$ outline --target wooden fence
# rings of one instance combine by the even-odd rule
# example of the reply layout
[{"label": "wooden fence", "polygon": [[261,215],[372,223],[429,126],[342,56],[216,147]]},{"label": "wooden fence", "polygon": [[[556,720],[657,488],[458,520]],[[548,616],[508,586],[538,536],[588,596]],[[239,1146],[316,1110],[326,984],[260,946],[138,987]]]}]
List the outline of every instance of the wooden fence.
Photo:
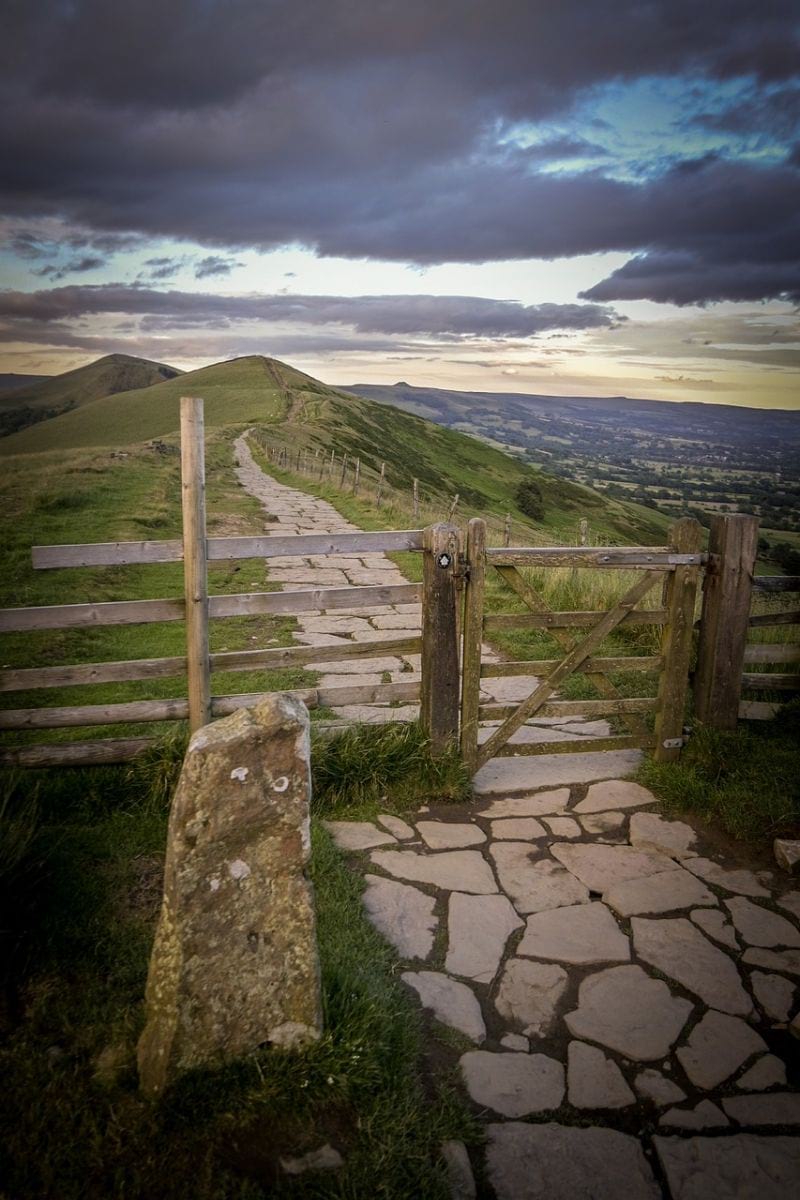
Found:
[{"label": "wooden fence", "polygon": [[719,729],[734,729],[739,719],[770,719],[781,709],[780,701],[752,700],[753,693],[774,692],[784,694],[800,693],[800,674],[753,670],[747,668],[800,663],[800,644],[752,641],[751,630],[796,625],[800,622],[800,608],[753,613],[753,599],[800,592],[800,577],[755,576],[759,518],[747,515],[712,516],[709,540],[709,557],[699,629],[698,660],[694,683],[695,714],[702,722]]},{"label": "wooden fence", "polygon": [[[745,671],[746,666],[800,661],[800,646],[748,642],[751,628],[800,622],[800,611],[750,615],[752,592],[774,594],[799,589],[800,580],[753,577],[758,521],[750,516],[714,517],[708,556],[700,551],[700,525],[688,518],[676,524],[667,547],[488,547],[485,521],[471,519],[467,533],[448,522],[399,531],[209,538],[206,534],[203,401],[185,397],[181,402],[182,539],[33,547],[33,565],[38,569],[174,562],[184,563],[184,597],[42,606],[0,610],[0,633],[183,621],[186,629],[186,656],[0,670],[0,691],[7,692],[166,678],[186,678],[185,696],[115,703],[10,709],[0,712],[1,730],[34,730],[188,720],[191,729],[259,700],[266,693],[212,694],[213,673],[275,669],[391,654],[421,653],[421,681],[297,689],[293,692],[312,707],[420,701],[420,715],[436,751],[458,739],[466,761],[476,768],[490,756],[632,746],[652,747],[661,760],[677,758],[682,744],[693,630],[699,625],[699,653],[694,685],[696,715],[708,724],[729,729],[739,717],[772,716],[777,705],[741,698],[754,690],[800,690],[800,675]],[[293,614],[422,601],[421,635],[322,647],[300,646],[210,653],[209,620],[256,614]],[[209,595],[208,563],[282,556],[341,555],[412,550],[423,554],[423,583]],[[607,611],[552,612],[519,569],[563,567],[639,571],[642,577]],[[24,766],[121,762],[141,752],[153,739],[127,737],[30,745],[0,752],[0,763]],[[629,732],[602,739],[521,745],[509,739],[530,718],[579,715],[619,717]],[[482,664],[483,635],[517,628],[546,629],[563,648],[563,658]],[[603,657],[601,644],[617,626],[659,625],[662,645],[659,655]],[[513,675],[536,675],[538,682],[524,701],[514,705],[480,703],[480,679]],[[484,613],[485,570],[495,570],[527,609],[524,613]],[[659,682],[656,697],[622,697],[609,676],[622,671],[656,672]],[[584,673],[600,694],[597,700],[557,699],[557,689],[574,672]],[[659,577],[664,580],[660,606],[645,611],[637,606]],[[495,719],[501,723],[483,748],[478,745],[478,722]],[[695,595],[701,573],[705,573],[702,617],[695,623]],[[654,732],[644,719],[654,713]]]}]

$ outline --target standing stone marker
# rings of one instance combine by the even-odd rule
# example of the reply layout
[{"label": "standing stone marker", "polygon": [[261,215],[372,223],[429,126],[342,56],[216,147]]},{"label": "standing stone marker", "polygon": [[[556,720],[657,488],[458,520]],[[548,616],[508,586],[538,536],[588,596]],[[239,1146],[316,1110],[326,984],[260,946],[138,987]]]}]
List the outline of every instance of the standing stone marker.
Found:
[{"label": "standing stone marker", "polygon": [[211,1065],[252,1051],[265,1043],[288,1048],[301,1046],[321,1035],[321,1001],[312,888],[304,873],[310,857],[309,816],[310,786],[309,717],[303,703],[277,693],[250,709],[242,709],[197,731],[191,739],[172,804],[169,824],[163,903],[151,959],[146,991],[146,1025],[137,1049],[142,1091],[155,1097],[185,1069]]}]

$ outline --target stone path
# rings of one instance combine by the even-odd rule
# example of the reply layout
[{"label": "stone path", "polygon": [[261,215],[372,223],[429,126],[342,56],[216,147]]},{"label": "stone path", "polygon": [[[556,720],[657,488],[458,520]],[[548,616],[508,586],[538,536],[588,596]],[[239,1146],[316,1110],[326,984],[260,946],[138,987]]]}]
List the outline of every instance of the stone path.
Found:
[{"label": "stone path", "polygon": [[[432,1019],[457,1032],[462,1048],[454,1052],[467,1097],[486,1126],[487,1148],[469,1151],[495,1200],[735,1200],[789,1200],[800,1182],[800,1130],[798,978],[800,974],[800,893],[783,872],[753,871],[717,859],[689,823],[664,819],[652,794],[634,782],[615,780],[484,798],[468,806],[443,806],[402,819],[385,813],[374,822],[327,822],[334,840],[365,875],[364,903],[369,919],[398,952],[400,976]],[[447,1145],[455,1198],[477,1195],[465,1173],[466,1151]]]},{"label": "stone path", "polygon": [[[304,645],[329,647],[367,641],[376,645],[375,657],[308,664],[310,669],[320,671],[320,687],[375,685],[385,682],[419,682],[422,657],[418,654],[381,654],[380,643],[420,633],[421,605],[397,604],[299,615],[294,638]],[[275,481],[254,462],[245,433],[235,441],[236,473],[242,487],[260,502],[267,518],[265,533],[286,534],[358,532],[358,528],[342,517],[330,503]],[[481,792],[512,791],[531,786],[532,777],[538,786],[606,778],[629,772],[640,760],[639,750],[493,759],[476,775],[476,789]],[[381,553],[346,556],[323,555],[274,557],[269,560],[267,576],[271,583],[280,583],[284,589],[304,590],[313,588],[401,584],[407,582],[393,562]],[[584,743],[611,733],[608,721],[588,721],[579,716],[565,719],[541,718],[530,721],[512,737],[512,742],[572,741]],[[372,723],[413,719],[418,715],[419,703],[338,705],[333,711],[338,719]],[[528,696],[538,681],[533,675],[483,680],[481,695],[483,702],[510,703]],[[480,740],[486,740],[499,721],[486,721],[479,731]],[[482,658],[487,662],[498,659],[490,647],[484,645]]]}]

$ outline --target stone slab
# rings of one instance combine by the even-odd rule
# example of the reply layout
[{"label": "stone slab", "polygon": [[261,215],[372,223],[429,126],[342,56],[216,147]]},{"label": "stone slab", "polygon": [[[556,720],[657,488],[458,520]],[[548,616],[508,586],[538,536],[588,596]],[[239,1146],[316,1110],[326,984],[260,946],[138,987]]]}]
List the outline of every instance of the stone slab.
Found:
[{"label": "stone slab", "polygon": [[788,919],[761,906],[744,897],[724,900],[734,925],[747,945],[768,948],[785,947],[800,947],[800,931]]},{"label": "stone slab", "polygon": [[570,1104],[580,1109],[619,1109],[635,1103],[635,1095],[628,1086],[618,1066],[599,1049],[579,1041],[571,1041],[568,1048],[568,1096]]},{"label": "stone slab", "polygon": [[530,818],[510,818],[491,821],[491,837],[497,840],[534,840],[547,837],[547,831],[537,819]]},{"label": "stone slab", "polygon": [[653,1143],[668,1182],[672,1200],[788,1200],[800,1174],[800,1138],[786,1137],[766,1137],[748,1134],[736,1134],[728,1137],[702,1137],[688,1138],[655,1136]]},{"label": "stone slab", "polygon": [[411,850],[403,851],[389,851],[375,850],[371,856],[371,862],[398,878],[416,882],[423,882],[442,889],[479,894],[497,894],[498,888],[489,865],[479,852],[471,850],[444,851],[433,854],[422,854]]},{"label": "stone slab", "polygon": [[454,1140],[444,1142],[441,1148],[441,1153],[446,1167],[450,1200],[474,1200],[477,1194],[475,1182],[467,1150],[463,1142]]},{"label": "stone slab", "polygon": [[401,958],[426,960],[432,948],[439,919],[434,915],[435,899],[415,887],[378,876],[369,874],[365,876],[367,884],[362,900],[371,923],[394,946]]},{"label": "stone slab", "polygon": [[477,1050],[468,1052],[462,1056],[459,1063],[467,1091],[471,1099],[482,1108],[488,1108],[504,1116],[512,1118],[555,1109],[561,1105],[565,1091],[564,1067],[557,1060],[541,1054],[495,1053]]},{"label": "stone slab", "polygon": [[677,865],[665,856],[635,849],[629,846],[613,846],[594,843],[559,843],[551,844],[551,853],[565,868],[593,892],[601,895],[615,885],[633,879],[640,879],[667,871],[678,870]]},{"label": "stone slab", "polygon": [[767,1051],[767,1047],[762,1038],[744,1020],[712,1010],[706,1013],[692,1031],[685,1045],[677,1049],[677,1056],[691,1082],[705,1090],[711,1090],[729,1078],[754,1054]]},{"label": "stone slab", "polygon": [[787,1085],[786,1065],[777,1056],[768,1054],[762,1057],[737,1080],[736,1087],[746,1091],[757,1091],[766,1090],[772,1087]]},{"label": "stone slab", "polygon": [[659,1120],[659,1125],[690,1130],[699,1130],[724,1127],[729,1125],[728,1119],[717,1105],[708,1100],[703,1100],[693,1108],[684,1109],[678,1108],[673,1108],[664,1113]]},{"label": "stone slab", "polygon": [[633,964],[609,968],[590,976],[582,982],[579,989],[578,1008],[566,1015],[565,1021],[570,1032],[576,1037],[598,1043],[636,1061],[649,1061],[663,1058],[670,1053],[693,1007],[689,1001],[672,995],[666,983],[649,977],[640,966]]},{"label": "stone slab", "polygon": [[757,1002],[767,1016],[775,1021],[782,1022],[788,1021],[791,1015],[794,1001],[795,987],[792,982],[779,975],[771,974],[754,970],[751,974],[751,983]]},{"label": "stone slab", "polygon": [[557,908],[528,916],[525,933],[517,949],[517,955],[549,959],[569,964],[586,965],[607,962],[622,962],[630,960],[630,947],[628,938],[620,929],[609,909],[599,902]]},{"label": "stone slab", "polygon": [[508,798],[495,800],[489,807],[480,811],[477,815],[482,818],[493,820],[501,818],[512,819],[538,817],[549,814],[558,814],[564,811],[569,801],[570,793],[568,788],[559,788],[554,790],[545,791],[526,796]]},{"label": "stone slab", "polygon": [[559,838],[577,838],[582,836],[582,830],[580,825],[574,820],[568,817],[551,817],[549,818],[544,818],[544,823],[553,836]]},{"label": "stone slab", "polygon": [[387,830],[396,838],[400,840],[408,840],[415,839],[417,835],[414,829],[406,822],[396,815],[390,814],[380,814],[376,819],[377,823]]},{"label": "stone slab", "polygon": [[661,1195],[638,1139],[614,1130],[596,1127],[580,1128],[552,1123],[534,1124],[509,1122],[488,1125],[487,1174],[498,1200],[652,1200],[657,1200]]},{"label": "stone slab", "polygon": [[553,1029],[559,1004],[568,987],[568,974],[563,968],[555,964],[534,962],[514,957],[506,962],[495,997],[495,1006],[499,1014],[509,1023],[529,1037],[543,1037]]},{"label": "stone slab", "polygon": [[494,980],[510,934],[524,924],[507,898],[501,895],[477,896],[455,892],[450,895],[448,919],[449,940],[445,968],[448,972],[473,979],[477,982],[488,984]]},{"label": "stone slab", "polygon": [[417,992],[423,1007],[431,1009],[436,1019],[462,1033],[476,1043],[482,1042],[486,1035],[486,1030],[478,1001],[471,989],[463,983],[451,979],[443,973],[430,971],[404,972],[401,979]]},{"label": "stone slab", "polygon": [[748,948],[742,956],[742,961],[746,964],[765,968],[768,971],[774,971],[795,976],[800,976],[800,952],[790,949],[780,951],[758,948]]},{"label": "stone slab", "polygon": [[423,820],[417,820],[416,826],[423,840],[429,848],[435,850],[466,847],[480,844],[486,841],[486,834],[474,824]]},{"label": "stone slab", "polygon": [[589,890],[561,866],[546,858],[534,859],[536,852],[528,843],[498,842],[491,845],[490,850],[503,890],[508,894],[518,912],[525,914],[589,901]]},{"label": "stone slab", "polygon": [[730,922],[726,920],[725,915],[717,909],[698,909],[690,912],[690,919],[709,937],[733,950],[738,950],[739,946],[734,929]]},{"label": "stone slab", "polygon": [[373,822],[344,821],[323,821],[323,825],[331,835],[338,848],[347,851],[358,851],[390,844],[397,844],[395,839],[388,831],[379,829]]},{"label": "stone slab", "polygon": [[760,882],[751,870],[726,868],[706,858],[696,857],[684,862],[686,868],[713,885],[718,886],[730,892],[753,897],[769,898],[770,893]]},{"label": "stone slab", "polygon": [[655,1069],[648,1068],[638,1074],[634,1082],[635,1089],[640,1095],[652,1101],[656,1106],[661,1107],[671,1104],[676,1104],[686,1099],[686,1093],[672,1081]]},{"label": "stone slab", "polygon": [[616,884],[603,894],[603,900],[622,916],[665,913],[686,908],[692,905],[717,905],[717,899],[696,876],[681,869],[676,869]]},{"label": "stone slab", "polygon": [[666,820],[656,813],[650,812],[634,812],[630,817],[629,836],[630,843],[638,848],[651,850],[679,859],[693,856],[693,848],[696,843],[696,835],[692,827],[683,822]]},{"label": "stone slab", "polygon": [[631,773],[637,770],[644,755],[641,750],[619,750],[615,751],[590,751],[553,755],[524,756],[492,759],[475,774],[473,784],[476,795],[504,794],[529,790],[533,788],[585,783]]},{"label": "stone slab", "polygon": [[679,983],[711,1007],[732,1015],[748,1016],[752,1010],[752,1002],[742,985],[739,973],[728,955],[712,943],[689,921],[683,918],[657,920],[635,917],[631,919],[635,954],[640,958]]},{"label": "stone slab", "polygon": [[741,1125],[754,1126],[776,1125],[781,1126],[800,1125],[800,1093],[779,1093],[766,1093],[736,1096],[723,1099],[722,1104],[727,1114]]},{"label": "stone slab", "polygon": [[589,814],[611,810],[619,810],[637,807],[652,806],[657,803],[656,797],[649,790],[634,782],[626,779],[608,778],[601,782],[594,783],[589,788],[585,798],[576,805],[573,811],[578,814]]}]

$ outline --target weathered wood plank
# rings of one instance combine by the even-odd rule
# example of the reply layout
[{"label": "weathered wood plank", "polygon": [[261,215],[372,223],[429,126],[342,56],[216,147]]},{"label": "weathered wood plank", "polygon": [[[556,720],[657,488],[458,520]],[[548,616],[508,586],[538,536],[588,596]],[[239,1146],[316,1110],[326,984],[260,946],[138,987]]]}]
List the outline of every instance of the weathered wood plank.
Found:
[{"label": "weathered wood plank", "polygon": [[486,523],[479,518],[473,518],[468,522],[466,547],[467,581],[464,609],[462,637],[462,677],[460,745],[463,760],[471,768],[475,765],[478,742],[478,713],[480,701],[480,689],[483,615],[485,591],[485,567]]},{"label": "weathered wood plank", "polygon": [[[90,684],[173,677],[186,674],[186,659],[182,657],[159,658],[38,668],[0,670],[0,692],[7,692]],[[417,636],[387,640],[379,643],[346,642],[339,646],[312,647],[302,646],[212,653],[209,658],[212,672],[227,671],[274,670],[306,665],[310,663],[381,657],[385,655],[418,653],[421,649],[421,638]]]},{"label": "weathered wood plank", "polygon": [[0,711],[0,730],[60,728],[129,723],[137,723],[188,719],[189,708],[187,699],[177,698],[164,700],[147,700],[106,704],[54,707],[41,707]]},{"label": "weathered wood plank", "polygon": [[748,622],[749,627],[767,627],[790,624],[800,624],[800,610],[769,613],[750,615]]},{"label": "weathered wood plank", "polygon": [[772,593],[779,592],[795,592],[800,591],[800,576],[754,576],[752,580],[752,586],[755,590]]},{"label": "weathered wood plank", "polygon": [[[681,745],[677,744],[683,733],[694,623],[695,604],[699,575],[698,566],[679,566],[668,581],[666,595],[669,620],[663,631],[662,652],[665,662],[659,685],[659,707],[656,723],[656,741],[655,756],[658,761],[675,761],[680,757]],[[671,527],[671,542],[676,552],[690,555],[697,551],[702,543],[703,531],[699,522],[692,518],[682,518]]]},{"label": "weathered wood plank", "polygon": [[459,551],[459,531],[457,527],[441,523],[426,528],[424,538],[422,620],[422,679],[420,721],[430,740],[432,752],[439,755],[458,734],[459,708],[459,662],[456,571]]},{"label": "weathered wood plank", "polygon": [[[486,633],[513,629],[540,628],[559,629],[592,627],[598,616],[597,611],[578,611],[572,612],[555,611],[544,613],[501,614],[485,616],[483,625]],[[652,610],[637,610],[628,614],[624,620],[625,625],[664,625],[667,619],[667,610],[663,608]]]},{"label": "weathered wood plank", "polygon": [[89,740],[78,742],[35,745],[0,751],[0,762],[3,766],[36,768],[43,767],[83,766],[121,763],[129,761],[154,744],[157,739],[147,738]]},{"label": "weathered wood plank", "polygon": [[737,723],[740,687],[751,600],[751,583],[757,550],[759,521],[757,517],[741,515],[716,515],[711,518],[709,541],[709,561],[705,579],[694,685],[695,712],[699,719],[714,728],[734,729]]},{"label": "weathered wood plank", "polygon": [[624,734],[600,738],[586,738],[579,741],[506,744],[497,750],[494,757],[511,757],[593,752],[631,748],[651,748],[655,743],[655,739],[651,736]]},{"label": "weathered wood plank", "polygon": [[[603,615],[592,630],[568,653],[564,659],[502,725],[481,749],[478,760],[480,766],[492,757],[497,749],[506,742],[513,732],[530,719],[552,694],[569,676],[580,668],[612,630],[618,626],[639,601],[652,587],[652,575],[647,571],[623,596],[612,609]],[[696,568],[677,568],[677,570],[696,570]]]},{"label": "weathered wood plank", "polygon": [[618,569],[646,569],[656,571],[669,571],[678,566],[701,565],[705,557],[700,553],[682,554],[665,547],[531,547],[527,548],[491,548],[486,552],[489,563],[496,566],[555,567]]},{"label": "weathered wood plank", "polygon": [[743,673],[742,678],[742,688],[751,691],[775,690],[800,691],[800,674],[768,673]]},{"label": "weathered wood plank", "polygon": [[[617,699],[576,700],[572,701],[560,700],[552,700],[543,705],[537,712],[537,717],[585,717],[593,720],[599,717],[637,713],[649,713],[657,711],[658,703],[657,699],[652,697],[626,697]],[[489,703],[479,706],[479,716],[481,720],[503,719],[516,711],[517,704]]]},{"label": "weathered wood plank", "polygon": [[[663,658],[659,656],[632,656],[630,657],[593,657],[587,660],[583,673],[596,672],[628,671],[655,672],[659,671],[663,664]],[[552,659],[548,660],[512,661],[482,664],[480,674],[482,678],[490,678],[511,676],[540,675],[555,668],[561,660]]]},{"label": "weathered wood plank", "polygon": [[[225,561],[282,556],[337,555],[418,550],[422,547],[422,530],[404,530],[300,535],[266,535],[246,537],[212,537],[207,539],[207,556],[209,561]],[[183,543],[179,540],[148,540],[139,541],[36,546],[32,547],[32,564],[35,569],[173,562],[183,561]]]},{"label": "weathered wood plank", "polygon": [[745,648],[744,659],[745,664],[772,663],[800,662],[800,644],[756,643],[748,643]]},{"label": "weathered wood plank", "polygon": [[738,714],[739,718],[749,720],[766,720],[773,719],[779,712],[782,706],[778,703],[747,701],[741,701],[739,705]]},{"label": "weathered wood plank", "polygon": [[42,629],[91,627],[109,625],[145,624],[154,622],[184,620],[185,606],[183,599],[153,599],[146,600],[106,602],[0,609],[0,632],[25,632]]},{"label": "weathered wood plank", "polygon": [[32,547],[32,566],[36,569],[51,569],[55,568],[176,562],[183,560],[183,545],[181,540],[140,541],[38,546]]},{"label": "weathered wood plank", "polygon": [[367,607],[400,603],[414,603],[420,600],[422,592],[421,584],[409,583],[405,584],[316,589],[276,592],[249,593],[211,596],[210,601],[210,616],[214,618],[259,614],[289,614],[312,611],[325,611],[334,609]]},{"label": "weathered wood plank", "polygon": [[187,654],[187,682],[190,730],[194,732],[209,723],[211,715],[209,645],[209,604],[206,547],[205,470],[204,445],[204,404],[201,398],[183,396],[180,401],[181,455],[181,481],[184,569],[185,630]]}]

